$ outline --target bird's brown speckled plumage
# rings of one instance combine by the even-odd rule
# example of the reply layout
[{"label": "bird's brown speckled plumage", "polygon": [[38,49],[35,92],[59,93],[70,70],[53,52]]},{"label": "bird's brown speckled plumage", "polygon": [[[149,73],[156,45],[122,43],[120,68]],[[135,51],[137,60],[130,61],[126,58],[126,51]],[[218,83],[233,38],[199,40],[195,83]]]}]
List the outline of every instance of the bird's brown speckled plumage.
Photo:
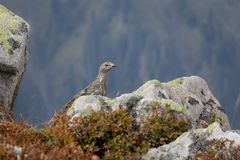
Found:
[{"label": "bird's brown speckled plumage", "polygon": [[76,99],[81,96],[86,95],[101,95],[106,96],[106,75],[109,70],[111,70],[112,67],[116,67],[115,66],[112,62],[105,62],[101,64],[99,68],[99,72],[96,79],[85,88],[76,94],[69,102],[65,104],[63,108],[65,112],[70,106],[71,106],[75,99]]}]

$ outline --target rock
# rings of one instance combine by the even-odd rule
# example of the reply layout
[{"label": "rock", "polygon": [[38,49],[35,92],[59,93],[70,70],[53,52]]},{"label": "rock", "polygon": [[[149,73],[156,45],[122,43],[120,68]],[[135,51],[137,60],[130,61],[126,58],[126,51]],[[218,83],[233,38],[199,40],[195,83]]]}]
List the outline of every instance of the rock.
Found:
[{"label": "rock", "polygon": [[[147,153],[144,155],[142,159],[147,160],[187,160],[196,159],[197,156],[202,155],[198,153],[206,152],[204,153],[211,152],[216,152],[216,155],[222,155],[226,160],[227,155],[229,159],[233,159],[234,154],[229,154],[234,147],[240,147],[240,133],[232,130],[233,131],[228,131],[224,132],[221,128],[220,124],[216,122],[208,126],[208,128],[197,129],[193,129],[187,132],[186,132],[179,137],[173,142],[159,147],[157,148],[153,148],[149,149]],[[207,150],[210,148],[206,148],[210,146],[214,148],[217,143],[221,143],[221,147],[225,147],[225,150],[217,150],[215,147],[215,151],[213,150]],[[222,144],[222,142],[229,142],[232,144],[224,143]]]},{"label": "rock", "polygon": [[1,148],[2,147],[1,149],[4,151],[7,151],[9,155],[10,153],[12,156],[17,158],[17,160],[20,160],[21,159],[21,155],[23,151],[22,147],[16,146],[9,144],[3,144],[5,143],[1,144]]},{"label": "rock", "polygon": [[95,95],[87,95],[85,96],[81,96],[74,101],[71,107],[67,112],[67,115],[73,118],[80,116],[86,116],[90,114],[94,111],[96,112],[100,110],[105,106],[107,109],[107,104],[106,102],[110,99],[108,98],[103,96]]},{"label": "rock", "polygon": [[222,126],[224,130],[227,130],[231,128],[227,117],[222,106],[221,106],[219,102],[213,95],[209,89],[207,84],[206,81],[199,77],[195,76],[190,76],[192,77],[182,77],[164,84],[162,85],[167,85],[171,87],[171,91],[172,89],[178,96],[181,100],[181,104],[185,106],[188,109],[184,112],[188,115],[191,116],[193,120],[197,123],[198,126],[205,125],[203,124],[207,125],[215,121],[218,121]]},{"label": "rock", "polygon": [[112,109],[115,110],[119,109],[120,106],[130,111],[131,111],[143,97],[137,95],[133,93],[128,93],[130,94],[124,94],[112,100]]},{"label": "rock", "polygon": [[213,95],[209,89],[206,82],[202,78],[195,76],[190,77],[182,77],[166,83],[161,83],[157,80],[148,81],[134,92],[121,95],[113,99],[101,96],[83,96],[76,99],[68,111],[68,116],[75,117],[89,115],[94,111],[98,111],[104,109],[118,110],[120,108],[124,108],[131,114],[134,119],[134,126],[137,128],[141,128],[147,118],[151,117],[155,113],[172,113],[175,120],[185,119],[186,123],[190,124],[187,129],[188,131],[184,133],[174,141],[168,144],[163,145],[156,148],[150,148],[147,153],[143,155],[143,159],[148,160],[171,160],[204,159],[208,156],[207,158],[212,159],[213,153],[208,152],[214,150],[215,157],[219,157],[219,159],[239,159],[240,155],[234,153],[240,151],[240,132],[231,130],[228,119],[222,107],[218,101]]},{"label": "rock", "polygon": [[93,155],[91,159],[92,160],[100,160],[101,158],[99,156],[95,155]]},{"label": "rock", "polygon": [[14,100],[17,94],[19,86],[22,76],[24,72],[27,61],[27,48],[29,33],[30,28],[27,22],[4,7],[4,6],[0,5],[0,106],[4,108],[8,108],[10,110],[13,106]]},{"label": "rock", "polygon": [[69,110],[67,114],[76,117],[83,114],[82,112],[86,113],[91,113],[92,110],[96,111],[100,110],[102,105],[104,105],[113,110],[116,110],[120,107],[127,109],[135,118],[138,124],[147,117],[151,116],[154,111],[154,107],[158,106],[160,110],[172,110],[176,112],[176,116],[180,115],[185,117],[191,121],[192,128],[206,127],[210,124],[215,121],[219,122],[224,130],[230,129],[230,127],[228,119],[224,112],[222,107],[216,98],[212,94],[208,87],[206,82],[202,78],[195,76],[189,77],[184,77],[171,81],[167,83],[161,83],[157,80],[152,80],[148,81],[142,86],[132,93],[124,94],[120,96],[113,99],[110,99],[106,97],[94,96],[84,96],[77,99]]}]

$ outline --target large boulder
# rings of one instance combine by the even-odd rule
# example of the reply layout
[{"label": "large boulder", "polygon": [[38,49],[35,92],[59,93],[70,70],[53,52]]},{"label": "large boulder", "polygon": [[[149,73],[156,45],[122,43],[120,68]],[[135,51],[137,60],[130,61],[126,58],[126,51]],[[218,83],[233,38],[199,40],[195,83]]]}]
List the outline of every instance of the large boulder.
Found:
[{"label": "large boulder", "polygon": [[214,122],[219,122],[224,130],[229,130],[230,128],[229,122],[223,108],[218,101],[213,95],[209,89],[206,82],[202,78],[196,76],[184,77],[176,79],[167,83],[161,83],[157,80],[151,80],[147,82],[142,86],[132,93],[124,94],[118,97],[111,99],[105,97],[99,96],[86,96],[77,98],[68,111],[68,115],[72,117],[76,117],[84,115],[89,114],[93,111],[98,111],[103,108],[109,108],[113,110],[117,110],[120,108],[124,108],[128,110],[135,118],[138,124],[147,117],[151,116],[155,110],[156,106],[161,109],[174,111],[179,113],[175,115],[183,115],[191,121],[192,128],[206,127],[210,124]]},{"label": "large boulder", "polygon": [[13,106],[14,100],[17,94],[19,86],[22,76],[24,72],[27,61],[27,48],[29,37],[29,33],[30,29],[29,24],[20,17],[16,15],[4,7],[5,6],[0,5],[0,107],[10,110]]},{"label": "large boulder", "polygon": [[161,146],[157,148],[153,148],[149,149],[147,153],[143,156],[142,160],[178,160],[211,159],[240,159],[240,153],[235,152],[240,149],[240,132],[232,130],[233,131],[228,131],[224,132],[221,128],[219,123],[215,122],[206,128],[197,129],[193,129],[183,134],[174,141],[168,144]]}]

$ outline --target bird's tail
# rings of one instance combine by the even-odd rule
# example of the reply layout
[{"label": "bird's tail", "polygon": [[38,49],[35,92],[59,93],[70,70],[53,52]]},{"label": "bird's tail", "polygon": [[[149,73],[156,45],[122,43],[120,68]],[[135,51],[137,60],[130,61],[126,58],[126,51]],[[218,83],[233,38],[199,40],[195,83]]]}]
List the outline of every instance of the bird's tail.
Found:
[{"label": "bird's tail", "polygon": [[76,98],[74,98],[70,100],[62,107],[61,108],[60,112],[66,113],[68,109],[69,109]]}]

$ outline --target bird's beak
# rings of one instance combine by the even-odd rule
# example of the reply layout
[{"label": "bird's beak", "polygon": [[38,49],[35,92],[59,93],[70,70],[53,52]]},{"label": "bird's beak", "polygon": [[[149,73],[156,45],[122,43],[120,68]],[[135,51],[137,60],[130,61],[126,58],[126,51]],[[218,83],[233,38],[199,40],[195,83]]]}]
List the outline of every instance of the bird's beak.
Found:
[{"label": "bird's beak", "polygon": [[114,64],[112,64],[112,67],[116,67],[116,65]]}]

